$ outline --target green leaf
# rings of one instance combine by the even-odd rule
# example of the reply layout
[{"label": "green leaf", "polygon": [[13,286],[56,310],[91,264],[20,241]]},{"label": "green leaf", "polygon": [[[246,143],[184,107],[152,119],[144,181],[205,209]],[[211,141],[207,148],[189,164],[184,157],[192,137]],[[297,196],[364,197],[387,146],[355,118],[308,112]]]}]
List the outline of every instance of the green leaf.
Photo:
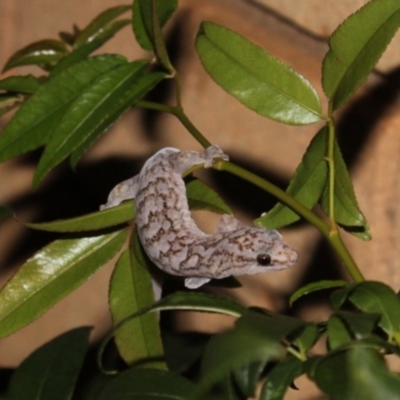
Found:
[{"label": "green leaf", "polygon": [[318,328],[315,324],[309,323],[303,327],[302,331],[299,332],[292,341],[292,344],[297,347],[300,352],[305,355],[307,351],[311,349],[319,338],[319,332]]},{"label": "green leaf", "polygon": [[330,101],[333,111],[345,103],[362,84],[372,70],[396,32],[400,24],[400,3],[396,0],[375,0],[370,2],[346,19],[329,38],[329,50],[323,62],[322,79],[323,88]]},{"label": "green leaf", "polygon": [[166,362],[170,371],[178,373],[185,373],[199,361],[203,353],[206,344],[210,337],[210,335],[206,333],[194,332],[178,332],[166,329],[167,330],[163,330],[162,336]]},{"label": "green leaf", "polygon": [[[153,51],[154,47],[153,22],[152,13],[153,9],[152,1],[146,0],[135,0],[133,3],[133,31],[137,41],[144,50]],[[170,18],[178,5],[178,0],[156,0],[155,4],[156,4],[157,17],[160,27],[163,27]]]},{"label": "green leaf", "polygon": [[195,386],[192,382],[181,376],[170,372],[155,369],[139,368],[135,369],[131,368],[121,373],[114,379],[105,384],[97,399],[100,400],[155,400],[187,400],[190,396]]},{"label": "green leaf", "polygon": [[95,57],[75,65],[42,85],[21,107],[0,135],[0,162],[16,156],[44,145],[47,141],[53,128],[57,125],[76,97],[100,75],[120,64],[125,63],[125,59],[119,56],[108,55]]},{"label": "green leaf", "polygon": [[172,295],[166,297],[161,300],[151,307],[151,311],[176,310],[182,310],[201,311],[219,313],[239,317],[248,310],[237,302],[227,298],[199,292],[177,292]]},{"label": "green leaf", "polygon": [[87,58],[90,54],[99,48],[105,43],[109,40],[119,31],[130,23],[130,20],[120,20],[112,23],[108,26],[101,32],[92,40],[80,46],[64,57],[59,61],[51,71],[50,77],[54,77],[62,71],[70,67],[78,62],[83,60]]},{"label": "green leaf", "polygon": [[134,219],[136,214],[134,202],[131,199],[130,201],[126,201],[117,206],[98,212],[96,212],[73,218],[62,220],[58,220],[50,222],[36,223],[28,223],[20,221],[22,224],[29,228],[38,230],[54,232],[72,232],[93,231],[107,228],[128,222]]},{"label": "green leaf", "polygon": [[[227,298],[199,292],[177,292],[162,299],[153,305],[148,307],[143,308],[134,314],[119,322],[120,323],[114,327],[118,329],[124,324],[141,316],[150,312],[172,310],[180,310],[201,311],[219,313],[230,315],[234,317],[238,317],[245,313],[247,309],[238,303]],[[135,240],[133,245],[135,256],[139,264],[146,267],[146,261],[143,252],[140,247],[139,240]],[[100,363],[101,365],[101,355],[108,342],[113,336],[113,331],[111,334],[106,337],[102,344],[99,354]]]},{"label": "green leaf", "polygon": [[241,393],[247,397],[251,397],[255,392],[260,379],[261,374],[265,368],[265,362],[254,362],[247,366],[240,368],[235,369],[232,373],[236,384],[239,388]]},{"label": "green leaf", "polygon": [[354,283],[347,283],[349,284],[345,285],[342,289],[336,290],[332,292],[330,297],[331,303],[334,309],[337,310],[341,308],[345,302],[351,290],[356,284]]},{"label": "green leaf", "polygon": [[348,282],[341,280],[325,280],[321,281],[313,282],[302,287],[292,294],[289,301],[291,307],[295,301],[301,297],[310,293],[317,291],[334,288],[346,286]]},{"label": "green leaf", "polygon": [[[316,135],[311,142],[304,155],[286,191],[301,203],[309,209],[313,208],[317,203],[321,196],[326,184],[327,174],[327,164],[325,159],[327,148],[328,130],[325,125]],[[253,221],[257,225],[262,226],[268,229],[277,229],[295,222],[300,219],[299,215],[293,211],[283,203],[277,203],[273,208],[261,217]]]},{"label": "green leaf", "polygon": [[33,321],[74,290],[83,283],[118,252],[126,238],[126,231],[121,231],[98,236],[75,239],[56,240],[39,251],[23,265],[7,284],[0,290],[0,338],[7,336]]},{"label": "green leaf", "polygon": [[289,354],[285,359],[277,364],[268,374],[260,394],[259,400],[283,400],[286,392],[290,385],[293,383],[294,379],[301,375],[303,371],[303,366],[301,361]]},{"label": "green leaf", "polygon": [[242,36],[226,28],[210,22],[204,22],[201,26],[196,41],[196,47],[203,65],[212,78],[226,91],[235,97],[247,107],[266,117],[289,124],[300,125],[310,124],[321,120],[321,105],[315,90],[305,78]]},{"label": "green leaf", "polygon": [[283,359],[285,352],[285,348],[281,343],[283,339],[303,325],[301,321],[296,319],[275,314],[272,318],[259,312],[253,310],[249,310],[238,320],[234,329],[229,331],[212,337],[206,347],[201,366],[202,378],[192,398],[200,398],[214,385],[234,371],[238,368],[249,366],[254,363],[265,363],[272,361]]},{"label": "green leaf", "polygon": [[[154,303],[154,298],[150,274],[138,261],[134,253],[128,249],[123,253],[118,261],[110,282],[109,302],[114,326],[127,317],[137,312],[137,311]],[[165,364],[160,361],[163,359],[163,349],[157,315],[153,313],[150,313],[128,322],[115,332],[115,341],[120,355],[128,365],[132,365],[137,364],[156,367],[157,365],[166,369]]]},{"label": "green leaf", "polygon": [[199,209],[203,210],[207,210],[222,214],[233,214],[230,208],[214,190],[198,179],[190,179],[186,184],[186,190],[190,209],[197,210]]},{"label": "green leaf", "polygon": [[[370,240],[371,236],[368,224],[363,214],[359,208],[347,167],[343,159],[341,151],[336,140],[335,141],[334,154],[335,176],[334,188],[335,194],[334,202],[335,212],[335,219],[347,232],[363,240]],[[329,192],[326,187],[321,199],[321,204],[322,208],[326,214],[329,214]]]},{"label": "green leaf", "polygon": [[335,349],[351,342],[352,341],[352,337],[349,331],[344,322],[338,315],[334,314],[329,318],[327,325],[327,329],[329,348],[331,349]]},{"label": "green leaf", "polygon": [[[114,115],[115,103],[119,104],[121,98],[125,98],[128,91],[136,84],[141,88],[135,91],[135,93],[139,99],[144,93],[140,85],[140,79],[144,72],[148,64],[144,62],[136,62],[120,65],[107,73],[99,76],[91,85],[84,89],[71,105],[53,131],[49,141],[39,163],[33,181],[33,185],[35,188],[48,172],[52,168],[64,159],[94,131],[99,130],[102,132],[113,122],[118,115]],[[124,111],[129,106],[125,106],[122,111]],[[110,114],[114,117],[110,120]]]},{"label": "green leaf", "polygon": [[89,336],[91,328],[85,327],[71,330],[46,343],[36,350],[26,359],[22,363],[14,373],[10,382],[8,396],[8,400],[70,400],[72,397],[77,378],[83,362],[89,343]]},{"label": "green leaf", "polygon": [[162,30],[158,16],[157,7],[157,0],[151,0],[151,17],[152,17],[151,21],[152,27],[152,36],[154,47],[154,51],[160,64],[164,66],[172,75],[175,71],[170,61],[166,47],[166,45],[162,34]]},{"label": "green leaf", "polygon": [[315,366],[314,374],[311,377],[324,392],[333,400],[349,399],[375,400],[380,399],[388,399],[395,400],[400,399],[400,376],[389,371],[382,357],[376,350],[365,346],[355,346],[348,350],[331,353],[325,357],[321,358]]},{"label": "green leaf", "polygon": [[32,75],[25,75],[23,76],[13,76],[0,80],[0,90],[5,90],[11,92],[27,94],[33,94],[41,85],[40,80]]},{"label": "green leaf", "polygon": [[16,94],[0,93],[0,116],[3,115],[9,111],[16,107],[21,103],[22,99],[21,95]]},{"label": "green leaf", "polygon": [[[98,137],[105,132],[108,127],[113,123],[126,111],[155,87],[166,75],[162,72],[152,72],[138,77],[136,81],[130,87],[126,87],[125,93],[118,99],[115,99],[116,93],[113,91],[112,98],[116,100],[114,104],[109,104],[109,109],[104,114],[102,118],[99,118],[83,136],[84,140],[75,148],[71,155],[71,166],[75,167],[77,163],[82,156]],[[111,99],[107,99],[107,103],[109,103]],[[125,82],[123,86],[127,86]],[[105,103],[101,106],[104,107]]]},{"label": "green leaf", "polygon": [[14,53],[3,68],[3,72],[18,66],[48,64],[56,62],[68,53],[68,49],[64,42],[56,40],[46,39],[33,43]]},{"label": "green leaf", "polygon": [[381,314],[363,313],[357,313],[351,312],[341,311],[333,314],[342,321],[348,330],[351,334],[352,338],[359,340],[366,339],[370,337],[372,333],[375,329],[381,317]]},{"label": "green leaf", "polygon": [[346,288],[333,292],[331,296],[331,301],[335,309],[339,309],[347,299],[357,307],[357,308],[365,312],[374,314],[376,313],[382,316],[379,325],[389,336],[390,341],[400,328],[400,299],[390,287],[380,282],[368,281],[348,285]]},{"label": "green leaf", "polygon": [[[38,230],[54,232],[72,232],[93,231],[111,227],[131,221],[135,218],[136,213],[134,200],[127,200],[119,205],[99,212],[95,212],[81,216],[73,218],[48,222],[34,223],[19,221],[27,227]],[[204,209],[220,213],[232,214],[230,208],[219,196],[215,191],[196,178],[188,182],[186,187],[190,209]]]},{"label": "green leaf", "polygon": [[104,30],[106,30],[111,22],[118,17],[132,8],[129,4],[125,6],[118,6],[109,8],[104,11],[97,16],[94,20],[89,23],[87,27],[82,30],[78,35],[74,44],[77,48],[85,44],[94,40],[99,36],[103,34]]},{"label": "green leaf", "polygon": [[382,315],[379,325],[389,336],[391,339],[400,328],[400,300],[392,289],[388,286],[380,282],[365,281],[353,286],[348,295],[348,300],[353,303],[356,307],[365,312],[376,313]]}]

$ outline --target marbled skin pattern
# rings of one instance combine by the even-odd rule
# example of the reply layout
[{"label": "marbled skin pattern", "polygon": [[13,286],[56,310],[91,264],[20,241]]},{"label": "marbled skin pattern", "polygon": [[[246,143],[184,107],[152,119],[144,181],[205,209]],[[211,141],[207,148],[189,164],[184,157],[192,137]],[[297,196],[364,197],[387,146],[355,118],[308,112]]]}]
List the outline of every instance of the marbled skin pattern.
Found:
[{"label": "marbled skin pattern", "polygon": [[219,279],[227,277],[261,273],[283,269],[292,266],[297,259],[297,253],[286,244],[278,231],[246,226],[230,215],[223,215],[214,234],[207,234],[200,230],[192,218],[188,206],[185,187],[182,174],[195,165],[202,165],[208,169],[217,158],[228,160],[228,156],[217,146],[211,146],[203,152],[183,151],[172,148],[163,148],[147,161],[138,175],[117,185],[109,195],[107,204],[100,208],[104,209],[117,205],[125,199],[135,198],[136,210],[136,223],[141,242],[150,259],[162,270],[171,274],[185,277],[185,287],[196,288],[206,283],[211,279]]}]

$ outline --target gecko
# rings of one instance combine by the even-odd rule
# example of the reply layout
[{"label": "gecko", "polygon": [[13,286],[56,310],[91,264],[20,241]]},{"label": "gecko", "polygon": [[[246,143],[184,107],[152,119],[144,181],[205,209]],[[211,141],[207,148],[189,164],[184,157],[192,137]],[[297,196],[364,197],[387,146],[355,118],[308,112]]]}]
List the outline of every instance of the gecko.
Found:
[{"label": "gecko", "polygon": [[139,238],[145,251],[150,259],[158,268],[172,275],[184,277],[186,288],[195,289],[207,283],[212,279],[220,279],[228,277],[262,273],[284,269],[292,266],[297,260],[297,254],[283,239],[281,234],[276,230],[269,230],[262,227],[246,226],[229,214],[222,215],[215,232],[210,235],[200,230],[191,216],[182,175],[192,167],[199,166],[210,168],[218,159],[229,160],[228,156],[215,144],[201,152],[191,151],[181,151],[175,148],[163,148],[146,161],[139,174],[118,184],[110,193],[106,204],[99,209],[106,209],[115,206],[128,199],[135,199],[136,213],[136,224]]}]

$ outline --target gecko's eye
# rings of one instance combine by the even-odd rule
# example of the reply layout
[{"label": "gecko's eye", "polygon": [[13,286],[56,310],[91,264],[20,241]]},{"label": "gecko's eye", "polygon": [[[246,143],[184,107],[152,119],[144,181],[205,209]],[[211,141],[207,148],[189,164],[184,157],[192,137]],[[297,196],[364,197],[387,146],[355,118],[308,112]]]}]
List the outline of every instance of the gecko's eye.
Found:
[{"label": "gecko's eye", "polygon": [[266,266],[270,265],[272,260],[270,255],[265,253],[263,253],[258,255],[257,256],[257,263],[262,266]]}]

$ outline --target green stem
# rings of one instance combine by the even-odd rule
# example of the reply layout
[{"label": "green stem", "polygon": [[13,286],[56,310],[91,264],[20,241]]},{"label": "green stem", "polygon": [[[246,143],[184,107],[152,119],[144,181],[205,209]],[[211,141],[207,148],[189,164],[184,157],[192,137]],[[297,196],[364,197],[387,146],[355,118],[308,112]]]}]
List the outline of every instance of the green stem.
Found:
[{"label": "green stem", "polygon": [[170,106],[158,103],[140,100],[135,105],[139,107],[150,109],[171,114],[177,117],[179,120],[187,129],[198,142],[205,148],[206,148],[212,145],[193,124],[188,118],[181,107],[177,106]]},{"label": "green stem", "polygon": [[217,165],[217,169],[229,172],[249,182],[250,182],[273,195],[279,200],[284,203],[312,224],[318,229],[327,237],[329,238],[330,232],[328,225],[317,216],[314,212],[310,210],[286,192],[270,182],[250,172],[239,166],[227,161],[220,161]]},{"label": "green stem", "polygon": [[[267,192],[272,194],[280,201],[288,206],[306,220],[316,227],[329,241],[342,260],[349,274],[355,282],[359,282],[365,280],[358,267],[342,240],[335,222],[333,226],[337,228],[332,230],[332,224],[328,225],[316,215],[316,214],[283,190],[273,184],[235,164],[230,162],[221,160],[214,165],[215,169],[226,171],[231,173],[259,187]],[[141,107],[168,113],[175,115],[188,130],[197,141],[205,148],[209,147],[211,144],[192,123],[183,111],[182,107],[173,107],[162,104],[145,101],[140,101],[135,104]]]},{"label": "green stem", "polygon": [[329,174],[328,177],[329,183],[328,181],[329,203],[329,215],[331,226],[333,230],[337,230],[335,215],[334,203],[335,191],[335,168],[334,159],[335,137],[335,130],[334,125],[333,118],[330,118],[328,122],[329,133],[328,136],[328,153],[327,158]]},{"label": "green stem", "polygon": [[273,195],[280,201],[288,206],[306,220],[312,224],[327,238],[342,260],[349,274],[356,283],[365,280],[358,267],[341,238],[340,234],[338,230],[333,230],[312,211],[307,208],[293,197],[275,185],[233,163],[226,161],[219,161],[216,165],[216,169],[229,172],[249,182],[250,182]]},{"label": "green stem", "polygon": [[366,281],[358,266],[355,262],[352,256],[345,245],[340,235],[339,230],[333,231],[331,230],[330,236],[328,238],[331,245],[336,251],[339,255],[345,266],[348,273],[355,282],[361,282]]}]

